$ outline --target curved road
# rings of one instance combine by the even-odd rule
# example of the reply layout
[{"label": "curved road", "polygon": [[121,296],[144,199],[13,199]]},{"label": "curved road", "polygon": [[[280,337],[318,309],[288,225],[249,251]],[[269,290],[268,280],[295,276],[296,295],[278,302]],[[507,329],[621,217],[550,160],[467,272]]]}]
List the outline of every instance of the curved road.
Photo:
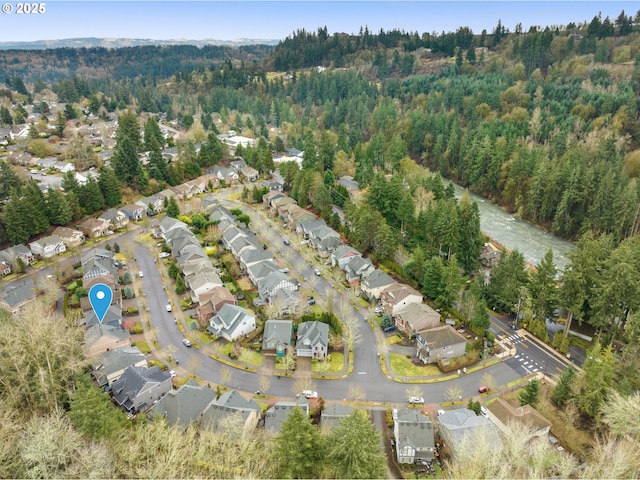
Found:
[{"label": "curved road", "polygon": [[[512,362],[508,361],[471,374],[465,375],[450,381],[427,384],[404,384],[392,381],[385,377],[380,369],[378,352],[384,352],[385,344],[379,344],[375,333],[367,322],[364,314],[349,303],[350,292],[340,294],[324,276],[317,277],[313,270],[323,266],[311,264],[292,246],[284,245],[284,239],[271,223],[250,207],[241,205],[244,211],[251,214],[252,228],[259,232],[261,243],[269,243],[274,256],[278,254],[291,265],[291,275],[299,277],[303,291],[313,292],[320,304],[326,308],[328,300],[332,302],[333,309],[342,318],[354,319],[356,335],[360,338],[354,349],[354,371],[348,378],[327,380],[313,379],[314,387],[324,399],[341,400],[350,396],[350,390],[357,386],[367,401],[378,402],[406,403],[408,387],[420,387],[426,403],[438,404],[444,400],[445,391],[453,385],[461,388],[463,397],[467,398],[476,395],[484,373],[491,373],[499,386],[523,376]],[[159,286],[163,284],[163,276],[154,260],[156,253],[139,244],[135,244],[134,250],[138,268],[144,272],[144,277],[139,279],[146,294],[144,298],[150,309],[151,325],[155,332],[159,346],[179,360],[180,364],[211,384],[224,383],[220,365],[198,349],[185,347],[182,343],[182,335],[176,326],[174,314],[166,311],[167,293]],[[255,391],[261,388],[257,374],[227,367],[232,373],[228,386],[245,391]],[[296,378],[274,378],[270,380],[270,388],[264,393],[284,397],[295,397]],[[239,204],[222,199],[224,204],[238,208]]]}]

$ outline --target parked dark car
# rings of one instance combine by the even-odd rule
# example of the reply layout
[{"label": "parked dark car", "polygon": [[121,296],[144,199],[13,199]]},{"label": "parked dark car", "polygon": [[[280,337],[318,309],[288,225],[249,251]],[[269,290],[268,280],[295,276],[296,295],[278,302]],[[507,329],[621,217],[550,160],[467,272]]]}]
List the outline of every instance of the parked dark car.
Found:
[{"label": "parked dark car", "polygon": [[384,332],[386,333],[391,332],[396,330],[396,327],[393,325],[389,325],[391,326],[384,327]]},{"label": "parked dark car", "polygon": [[265,251],[268,247],[267,244],[263,244],[263,248]]}]

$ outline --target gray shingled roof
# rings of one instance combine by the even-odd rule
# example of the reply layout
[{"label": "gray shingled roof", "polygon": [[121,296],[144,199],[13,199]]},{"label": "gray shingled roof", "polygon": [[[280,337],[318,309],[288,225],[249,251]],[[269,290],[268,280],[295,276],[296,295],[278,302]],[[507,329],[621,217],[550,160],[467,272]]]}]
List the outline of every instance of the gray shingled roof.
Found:
[{"label": "gray shingled roof", "polygon": [[130,334],[128,330],[125,330],[120,327],[116,327],[109,325],[99,323],[95,323],[94,325],[87,329],[84,335],[86,345],[90,346],[96,343],[100,339],[104,337],[110,337],[125,340],[130,338]]},{"label": "gray shingled roof", "polygon": [[[102,323],[106,325],[117,327],[121,324],[122,316],[122,312],[120,306],[113,304],[115,305],[110,305],[103,319]],[[90,327],[98,323],[100,323],[93,309],[90,309],[86,314],[82,321],[86,327]]]},{"label": "gray shingled roof", "polygon": [[321,415],[321,426],[324,428],[332,428],[338,425],[340,421],[344,418],[348,416],[354,411],[353,407],[349,405],[345,405],[338,403],[331,403],[323,408]]},{"label": "gray shingled roof", "polygon": [[433,426],[429,418],[415,409],[403,408],[398,410],[396,423],[397,421],[398,438],[396,438],[397,445],[397,449],[401,450],[406,444],[416,449],[415,458],[420,459],[430,460],[434,458],[434,453],[435,443]]},{"label": "gray shingled roof", "polygon": [[316,321],[310,321],[299,324],[297,332],[296,346],[297,350],[311,350],[312,347],[319,344],[326,347],[328,346],[329,336],[329,326],[324,323]]},{"label": "gray shingled roof", "polygon": [[149,368],[130,366],[125,371],[119,380],[115,382],[112,386],[113,397],[119,405],[129,409],[133,406],[135,399],[145,387],[149,383],[159,384],[166,381],[171,378],[168,372],[162,372],[158,366],[154,366]]},{"label": "gray shingled roof", "polygon": [[[93,367],[94,371],[92,373],[100,385],[105,385],[107,382],[106,377],[116,372],[123,370],[144,360],[146,363],[146,356],[136,347],[130,347],[126,348],[121,348],[108,351],[96,358],[93,362]],[[103,381],[99,380],[103,377]]]},{"label": "gray shingled roof", "polygon": [[230,337],[234,337],[233,333],[243,320],[255,316],[243,308],[235,305],[224,304],[218,313],[210,320],[210,324],[207,330],[214,335],[219,336],[225,332]]},{"label": "gray shingled roof", "polygon": [[292,321],[288,320],[267,320],[264,325],[263,342],[263,349],[273,350],[279,345],[287,346],[291,345],[292,327]]},{"label": "gray shingled roof", "polygon": [[150,410],[149,416],[154,416],[158,415],[164,418],[170,426],[179,425],[185,427],[191,423],[198,421],[200,416],[210,403],[214,401],[216,397],[216,392],[209,387],[201,387],[193,380],[181,386],[178,390],[171,390],[159,400]]},{"label": "gray shingled roof", "polygon": [[306,415],[309,411],[309,402],[306,398],[302,397],[293,402],[278,402],[265,413],[265,428],[271,432],[276,433],[280,431],[282,424],[288,417],[294,408],[298,407],[302,408]]}]

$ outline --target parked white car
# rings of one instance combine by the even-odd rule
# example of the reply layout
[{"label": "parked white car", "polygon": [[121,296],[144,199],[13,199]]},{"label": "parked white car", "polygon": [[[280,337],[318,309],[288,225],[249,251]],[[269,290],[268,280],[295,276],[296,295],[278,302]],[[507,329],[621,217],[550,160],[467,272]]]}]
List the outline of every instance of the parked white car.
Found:
[{"label": "parked white car", "polygon": [[410,404],[424,404],[424,399],[423,397],[411,396],[413,397],[409,397],[408,402]]},{"label": "parked white car", "polygon": [[316,391],[308,390],[303,390],[302,393],[302,395],[309,399],[316,398],[318,397],[318,395]]},{"label": "parked white car", "polygon": [[167,312],[172,312],[172,308],[171,304],[167,304],[166,307]]},{"label": "parked white car", "polygon": [[168,258],[170,255],[170,253],[166,252],[162,252],[158,255],[160,259],[161,258]]}]

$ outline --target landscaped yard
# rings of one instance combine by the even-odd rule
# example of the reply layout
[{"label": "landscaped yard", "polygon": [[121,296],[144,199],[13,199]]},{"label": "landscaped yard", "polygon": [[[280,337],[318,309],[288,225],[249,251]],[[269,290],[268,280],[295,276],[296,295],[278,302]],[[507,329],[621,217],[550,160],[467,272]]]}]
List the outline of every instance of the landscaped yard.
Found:
[{"label": "landscaped yard", "polygon": [[[315,372],[321,373],[325,372],[330,373],[335,373],[339,372],[343,369],[344,365],[344,356],[342,352],[332,352],[324,362],[321,362],[317,360],[312,360],[312,371]],[[326,362],[330,363],[328,368],[324,365],[321,364]]]},{"label": "landscaped yard", "polygon": [[387,338],[386,341],[388,345],[394,345],[399,344],[403,341],[403,337],[400,337],[402,336],[396,334]]},{"label": "landscaped yard", "polygon": [[398,354],[389,354],[389,358],[392,370],[397,374],[403,376],[433,376],[441,373],[440,369],[436,366],[429,365],[421,366],[414,365],[411,360],[406,357],[406,355]]},{"label": "landscaped yard", "polygon": [[140,342],[136,342],[131,346],[136,346],[142,353],[147,354],[151,353],[151,350],[148,344],[144,341],[138,341]]}]

